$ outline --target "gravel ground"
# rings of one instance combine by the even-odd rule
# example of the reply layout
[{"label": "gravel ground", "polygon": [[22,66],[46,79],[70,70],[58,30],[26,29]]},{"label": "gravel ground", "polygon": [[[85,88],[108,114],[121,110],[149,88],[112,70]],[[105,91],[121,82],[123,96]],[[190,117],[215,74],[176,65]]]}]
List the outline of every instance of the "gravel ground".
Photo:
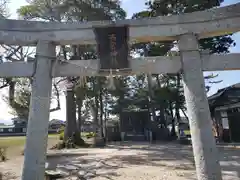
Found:
[{"label": "gravel ground", "polygon": [[[83,177],[81,179],[104,180],[110,179],[115,180],[168,180],[196,180],[195,168],[194,167],[192,152],[190,147],[177,144],[154,144],[150,145],[145,143],[135,143],[132,145],[126,143],[121,145],[110,145],[106,148],[65,150],[63,151],[49,151],[48,161],[47,165],[48,169],[53,169],[57,166],[61,170],[71,175],[73,180],[76,175]],[[224,180],[240,180],[240,149],[227,148],[219,147]],[[4,163],[0,163],[0,170],[5,173],[9,172],[7,179],[20,179],[23,159],[23,157],[18,157],[14,160],[10,160]]]}]

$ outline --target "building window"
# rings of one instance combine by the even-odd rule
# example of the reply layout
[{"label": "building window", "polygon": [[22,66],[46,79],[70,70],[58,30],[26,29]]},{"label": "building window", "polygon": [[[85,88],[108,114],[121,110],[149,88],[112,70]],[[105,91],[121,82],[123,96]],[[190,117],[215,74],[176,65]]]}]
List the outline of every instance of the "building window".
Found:
[{"label": "building window", "polygon": [[25,133],[26,132],[26,128],[23,128],[23,132]]},{"label": "building window", "polygon": [[0,132],[4,132],[4,129],[0,129]]},{"label": "building window", "polygon": [[9,132],[13,132],[13,129],[11,128],[8,129]]}]

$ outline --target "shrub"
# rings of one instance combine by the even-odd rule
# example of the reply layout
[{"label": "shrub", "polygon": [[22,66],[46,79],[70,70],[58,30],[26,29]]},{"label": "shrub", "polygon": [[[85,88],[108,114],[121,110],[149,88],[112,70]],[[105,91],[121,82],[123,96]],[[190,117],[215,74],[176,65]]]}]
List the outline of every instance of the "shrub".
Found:
[{"label": "shrub", "polygon": [[[73,133],[72,137],[67,139],[68,140],[64,140],[64,132],[62,132],[59,134],[59,138],[60,142],[53,146],[51,149],[60,149],[69,148],[84,147],[88,147],[88,143],[87,145],[84,140],[78,136],[77,136]],[[91,135],[92,137],[92,134]]]},{"label": "shrub", "polygon": [[58,130],[59,135],[60,134],[64,132],[65,127],[61,126],[63,127],[60,127]]},{"label": "shrub", "polygon": [[64,131],[60,133],[59,136],[59,140],[64,140]]},{"label": "shrub", "polygon": [[[92,132],[87,132],[89,133],[82,133],[81,136],[87,138],[87,139],[92,138],[96,136],[96,133]],[[64,140],[64,131],[62,131],[59,135],[59,140],[62,140],[60,141]],[[82,139],[82,141],[83,141],[83,140]]]},{"label": "shrub", "polygon": [[87,139],[92,138],[96,136],[96,133],[92,132],[90,132],[85,135],[85,136]]}]

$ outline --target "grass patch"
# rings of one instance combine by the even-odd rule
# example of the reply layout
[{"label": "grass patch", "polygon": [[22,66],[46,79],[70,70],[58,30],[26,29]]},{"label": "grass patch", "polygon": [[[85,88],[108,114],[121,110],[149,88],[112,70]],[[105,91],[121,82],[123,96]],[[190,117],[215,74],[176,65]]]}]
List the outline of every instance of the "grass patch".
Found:
[{"label": "grass patch", "polygon": [[16,146],[21,146],[25,144],[26,138],[27,137],[22,136],[20,137],[1,137],[0,140],[0,146],[2,147],[6,147],[8,148]]},{"label": "grass patch", "polygon": [[[16,156],[21,156],[24,149],[25,144],[26,140],[26,137],[24,136],[14,136],[10,137],[0,137],[0,148],[2,148],[6,149],[6,154],[8,159],[9,158],[11,159]],[[49,135],[48,140],[48,147],[50,147],[58,142],[58,135]]]},{"label": "grass patch", "polygon": [[[0,145],[1,147],[5,147],[10,148],[16,146],[24,146],[24,145],[26,141],[26,136],[13,136],[11,137],[0,137]],[[52,134],[48,136],[50,138],[48,139],[52,139],[56,138],[57,140],[58,134]]]}]

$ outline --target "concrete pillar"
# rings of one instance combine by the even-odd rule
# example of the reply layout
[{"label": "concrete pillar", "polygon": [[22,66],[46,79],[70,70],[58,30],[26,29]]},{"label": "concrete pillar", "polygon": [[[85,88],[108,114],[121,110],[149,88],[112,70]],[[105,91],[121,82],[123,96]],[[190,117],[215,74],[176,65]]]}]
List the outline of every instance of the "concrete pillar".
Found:
[{"label": "concrete pillar", "polygon": [[33,78],[32,85],[32,90],[27,131],[27,138],[25,148],[24,165],[23,169],[22,180],[43,180],[44,178],[45,165],[47,145],[48,135],[48,130],[50,103],[51,98],[52,80],[51,74],[52,60],[55,56],[55,46],[49,42],[45,41],[41,41],[37,43],[36,56],[36,70]]},{"label": "concrete pillar", "polygon": [[222,180],[221,170],[218,157],[218,151],[215,142],[211,125],[211,119],[209,107],[205,89],[205,84],[202,69],[201,57],[199,52],[198,41],[196,36],[192,34],[186,34],[179,37],[179,48],[181,55],[182,59],[183,79],[184,92],[189,120],[191,133],[193,150],[194,156],[197,175],[198,180]]}]

